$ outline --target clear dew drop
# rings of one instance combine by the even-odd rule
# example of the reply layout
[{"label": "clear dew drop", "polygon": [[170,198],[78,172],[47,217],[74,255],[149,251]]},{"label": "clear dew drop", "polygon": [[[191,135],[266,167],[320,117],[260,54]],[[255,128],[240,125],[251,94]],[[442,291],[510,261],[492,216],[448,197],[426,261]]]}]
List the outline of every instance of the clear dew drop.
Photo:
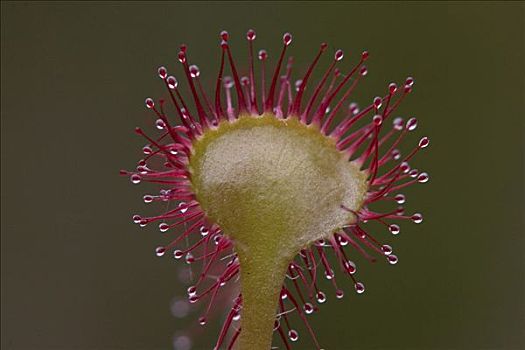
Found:
[{"label": "clear dew drop", "polygon": [[299,339],[299,335],[297,331],[293,329],[292,329],[288,331],[288,336],[291,341],[295,342]]},{"label": "clear dew drop", "polygon": [[179,62],[184,64],[186,61],[186,56],[185,51],[181,50],[178,54],[178,58]]},{"label": "clear dew drop", "polygon": [[176,89],[178,85],[178,82],[176,78],[172,76],[169,76],[166,81],[170,89]]},{"label": "clear dew drop", "polygon": [[304,304],[303,308],[306,314],[312,314],[314,310],[314,308],[312,304],[308,302]]},{"label": "clear dew drop", "polygon": [[334,270],[328,270],[330,271],[325,271],[325,277],[327,280],[331,280],[333,279],[335,275],[333,271]]},{"label": "clear dew drop", "polygon": [[282,292],[281,290],[281,294],[280,296],[282,300],[283,300],[287,299],[288,295],[288,294],[284,289]]},{"label": "clear dew drop", "polygon": [[159,76],[161,79],[165,79],[167,75],[167,70],[164,66],[160,66],[162,67],[159,67],[157,71]]},{"label": "clear dew drop", "polygon": [[183,215],[188,209],[188,207],[187,207],[185,202],[180,202],[182,203],[178,203],[180,204],[178,205],[180,209],[179,210]]},{"label": "clear dew drop", "polygon": [[155,251],[156,256],[160,257],[164,256],[164,255],[166,251],[166,249],[164,247],[160,246],[156,248]]},{"label": "clear dew drop", "polygon": [[161,223],[160,222],[159,227],[160,232],[165,232],[169,229],[169,225],[166,223]]},{"label": "clear dew drop", "polygon": [[385,255],[389,255],[391,254],[393,250],[391,246],[386,244],[381,246],[381,250]]},{"label": "clear dew drop", "polygon": [[196,65],[192,65],[189,67],[189,71],[192,78],[196,78],[200,76],[200,70],[198,66]]},{"label": "clear dew drop", "polygon": [[396,194],[394,198],[398,205],[399,204],[404,204],[406,201],[406,197],[402,194]]},{"label": "clear dew drop", "polygon": [[206,318],[202,316],[200,316],[198,321],[201,326],[204,326],[207,322]]},{"label": "clear dew drop", "polygon": [[153,196],[151,195],[144,195],[143,198],[144,202],[147,203],[151,203],[153,200]]},{"label": "clear dew drop", "polygon": [[398,117],[393,120],[393,127],[394,129],[399,131],[403,129],[404,125],[404,123],[403,118],[399,117]]},{"label": "clear dew drop", "polygon": [[141,181],[141,176],[137,174],[134,174],[130,176],[130,181],[134,184],[139,184]]},{"label": "clear dew drop", "polygon": [[145,145],[142,149],[144,154],[146,155],[150,155],[153,151],[150,145]]},{"label": "clear dew drop", "polygon": [[185,254],[180,250],[175,250],[173,253],[174,258],[178,260],[178,259],[183,258],[181,257]]},{"label": "clear dew drop", "polygon": [[411,216],[412,221],[417,224],[421,223],[423,221],[423,217],[422,214],[418,213],[416,213]]},{"label": "clear dew drop", "polygon": [[191,264],[195,262],[195,258],[193,254],[190,252],[189,251],[186,255],[185,260],[187,264]]},{"label": "clear dew drop", "polygon": [[198,300],[199,299],[197,295],[190,295],[188,298],[189,303],[191,304],[195,304]]},{"label": "clear dew drop", "polygon": [[206,237],[209,233],[209,229],[205,226],[201,226],[199,230],[201,235],[201,236]]},{"label": "clear dew drop", "polygon": [[152,98],[146,98],[145,100],[145,104],[148,109],[152,109],[154,106],[154,102]]},{"label": "clear dew drop", "polygon": [[353,274],[356,272],[356,267],[355,263],[349,260],[345,262],[344,265],[345,268],[348,273]]},{"label": "clear dew drop", "polygon": [[324,292],[320,291],[316,293],[316,298],[318,303],[322,304],[322,303],[326,302],[326,296]]},{"label": "clear dew drop", "polygon": [[344,54],[343,50],[340,50],[340,49],[336,51],[334,55],[334,59],[337,61],[341,61],[343,59],[344,55]]},{"label": "clear dew drop", "polygon": [[360,75],[362,76],[366,76],[368,74],[368,70],[366,66],[362,66],[364,67],[361,67],[360,71]]},{"label": "clear dew drop", "polygon": [[412,131],[416,129],[417,127],[417,119],[414,117],[413,117],[409,119],[406,124],[406,128],[410,131]]},{"label": "clear dew drop", "polygon": [[397,85],[394,83],[390,83],[389,86],[389,92],[390,94],[394,94],[397,90]]},{"label": "clear dew drop", "polygon": [[348,241],[345,237],[341,236],[338,236],[338,241],[340,245],[344,247],[344,246],[348,245]]},{"label": "clear dew drop", "polygon": [[[391,154],[393,159],[395,160],[399,160],[401,156],[401,152],[397,149],[394,149]],[[402,164],[401,167],[403,166]]]},{"label": "clear dew drop", "polygon": [[188,297],[189,296],[197,295],[196,294],[196,286],[191,286],[187,288]]},{"label": "clear dew drop", "polygon": [[357,282],[354,287],[355,287],[356,292],[359,294],[360,294],[364,293],[365,289],[365,287],[363,283],[359,282]]},{"label": "clear dew drop", "polygon": [[295,90],[297,93],[300,89],[303,82],[303,80],[301,79],[297,80],[295,82]]},{"label": "clear dew drop", "polygon": [[338,299],[342,299],[344,296],[344,291],[340,289],[339,288],[336,292],[336,298]]},{"label": "clear dew drop", "polygon": [[419,142],[419,146],[420,148],[424,148],[428,147],[429,143],[430,142],[428,137],[423,137]]},{"label": "clear dew drop", "polygon": [[285,33],[283,36],[283,43],[287,46],[291,44],[292,40],[292,35],[289,33]]},{"label": "clear dew drop", "polygon": [[256,33],[253,29],[249,29],[251,30],[248,30],[246,36],[247,40],[252,41],[256,39]]},{"label": "clear dew drop", "polygon": [[398,258],[397,256],[392,254],[393,255],[388,255],[387,257],[387,261],[391,264],[393,265],[397,263],[398,262]]},{"label": "clear dew drop", "polygon": [[142,217],[138,215],[134,215],[133,214],[132,219],[135,224],[139,224],[142,219]]},{"label": "clear dew drop", "polygon": [[382,98],[380,97],[375,97],[373,101],[373,103],[376,109],[377,109],[381,108],[382,104]]},{"label": "clear dew drop", "polygon": [[383,119],[381,115],[375,115],[373,118],[373,123],[377,126],[381,125],[383,121]]},{"label": "clear dew drop", "polygon": [[161,119],[157,119],[155,123],[156,128],[159,130],[163,130],[165,127],[166,126],[164,121]]},{"label": "clear dew drop", "polygon": [[267,59],[268,57],[267,51],[263,49],[262,49],[258,52],[258,56],[259,60],[263,61]]},{"label": "clear dew drop", "polygon": [[225,76],[223,79],[223,84],[226,89],[230,89],[234,86],[234,82],[232,78],[229,76]]},{"label": "clear dew drop", "polygon": [[356,115],[360,111],[359,106],[357,103],[353,102],[349,104],[349,110],[352,115]]},{"label": "clear dew drop", "polygon": [[399,225],[395,224],[390,224],[388,227],[389,231],[394,235],[396,235],[400,233],[400,229]]},{"label": "clear dew drop", "polygon": [[232,319],[234,320],[232,321],[239,321],[241,317],[241,313],[239,311],[235,311]]},{"label": "clear dew drop", "polygon": [[429,181],[429,177],[428,173],[424,172],[423,172],[418,175],[417,180],[420,183],[427,183]]}]

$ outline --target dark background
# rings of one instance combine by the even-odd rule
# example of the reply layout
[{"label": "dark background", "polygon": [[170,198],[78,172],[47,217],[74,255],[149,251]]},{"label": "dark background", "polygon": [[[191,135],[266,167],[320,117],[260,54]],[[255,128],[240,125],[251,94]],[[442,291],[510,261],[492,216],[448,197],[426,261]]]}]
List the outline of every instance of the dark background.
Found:
[{"label": "dark background", "polygon": [[[135,167],[143,141],[132,133],[136,125],[150,128],[151,117],[143,108],[144,97],[163,91],[155,70],[161,63],[174,70],[178,44],[189,43],[192,61],[200,65],[204,82],[211,83],[218,67],[218,31],[228,29],[241,66],[246,66],[244,33],[251,27],[257,30],[256,48],[265,47],[275,57],[285,30],[295,34],[290,51],[296,58],[297,70],[303,72],[321,41],[346,50],[345,69],[363,48],[370,50],[369,75],[354,97],[363,104],[385,91],[386,83],[414,75],[416,88],[399,113],[419,117],[418,134],[431,137],[431,147],[414,162],[432,175],[429,184],[407,190],[409,211],[423,211],[425,224],[404,226],[394,243],[401,262],[395,267],[359,261],[360,277],[368,291],[357,297],[348,281],[343,283],[349,295],[339,302],[327,288],[329,300],[311,320],[325,349],[525,349],[524,170],[523,137],[525,113],[524,32],[525,7],[523,2],[417,3],[270,2],[178,3],[46,3],[2,2],[1,44],[2,226],[2,349],[171,349],[173,335],[195,323],[196,314],[179,320],[170,313],[172,297],[183,295],[186,287],[177,280],[177,266],[172,259],[157,259],[152,252],[161,239],[153,226],[142,230],[131,224],[130,215],[147,210],[140,198],[149,188],[132,186],[126,178],[118,177],[118,169]],[[196,349],[209,349],[216,336],[217,321],[194,340]],[[305,332],[296,348],[312,348]],[[382,232],[376,234],[391,242],[395,241]]]}]

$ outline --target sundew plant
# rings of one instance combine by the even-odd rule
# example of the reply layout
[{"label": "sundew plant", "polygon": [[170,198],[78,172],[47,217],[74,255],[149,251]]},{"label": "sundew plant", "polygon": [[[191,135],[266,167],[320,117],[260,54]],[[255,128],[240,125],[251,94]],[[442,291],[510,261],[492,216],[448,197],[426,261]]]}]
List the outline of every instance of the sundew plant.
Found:
[{"label": "sundew plant", "polygon": [[[189,303],[205,303],[199,321],[202,326],[222,308],[226,315],[215,344],[209,344],[216,349],[267,350],[272,347],[273,332],[278,333],[276,347],[290,349],[299,338],[290,316],[295,313],[308,331],[312,348],[322,349],[308,319],[328,297],[320,290],[318,280],[325,277],[332,283],[335,298],[343,298],[346,292],[337,284],[338,271],[352,279],[356,293],[363,293],[366,286],[356,278],[356,266],[351,257],[358,253],[370,261],[380,258],[395,265],[398,260],[391,246],[380,242],[386,233],[397,235],[400,231],[399,221],[423,222],[421,213],[405,213],[403,189],[408,186],[429,181],[429,175],[411,167],[409,163],[430,141],[423,136],[406,155],[397,150],[406,135],[417,128],[417,120],[412,117],[405,120],[395,115],[396,109],[413,88],[414,80],[409,76],[401,86],[391,83],[363,109],[349,100],[354,90],[368,73],[365,63],[370,55],[366,51],[358,55],[351,71],[343,72],[336,67],[344,55],[342,50],[331,51],[324,42],[308,62],[299,61],[307,70],[292,80],[293,59],[287,56],[293,35],[284,33],[282,50],[271,65],[266,50],[254,51],[255,32],[249,29],[247,36],[248,67],[237,67],[225,32],[220,33],[221,54],[216,84],[210,89],[201,84],[199,67],[191,64],[187,47],[182,45],[177,57],[185,79],[188,98],[184,98],[178,80],[164,67],[158,68],[158,75],[165,86],[164,99],[147,98],[145,104],[154,116],[156,130],[147,132],[137,127],[136,132],[147,140],[135,171],[120,171],[134,183],[147,182],[159,184],[159,193],[144,195],[145,203],[164,202],[163,211],[152,217],[133,215],[133,221],[143,227],[154,223],[163,234],[162,245],[156,248],[157,257],[167,256],[194,265],[197,272],[188,292]],[[312,74],[318,67],[323,54],[333,56],[319,81],[313,81]],[[385,213],[373,208],[378,201],[391,205]],[[367,227],[371,221],[385,228],[372,234]],[[227,304],[217,302],[221,293],[230,293]],[[239,284],[239,288],[228,288],[228,284]]]}]

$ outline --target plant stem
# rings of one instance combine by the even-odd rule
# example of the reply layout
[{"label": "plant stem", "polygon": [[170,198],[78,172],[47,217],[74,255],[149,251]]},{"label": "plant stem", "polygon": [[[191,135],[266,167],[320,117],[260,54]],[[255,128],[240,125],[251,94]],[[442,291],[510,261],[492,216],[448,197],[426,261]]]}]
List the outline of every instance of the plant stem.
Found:
[{"label": "plant stem", "polygon": [[241,322],[241,331],[236,350],[269,350],[271,347],[276,311],[287,266],[287,261],[282,262],[275,258],[267,255],[260,255],[255,252],[251,254],[244,254],[239,251],[239,255],[241,270],[241,288],[243,303]]}]

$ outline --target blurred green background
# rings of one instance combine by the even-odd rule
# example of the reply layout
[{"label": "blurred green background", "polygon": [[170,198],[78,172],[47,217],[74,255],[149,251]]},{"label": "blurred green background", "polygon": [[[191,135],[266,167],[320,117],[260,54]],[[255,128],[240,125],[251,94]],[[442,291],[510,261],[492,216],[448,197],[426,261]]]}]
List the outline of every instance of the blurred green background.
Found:
[{"label": "blurred green background", "polygon": [[[352,294],[350,281],[341,282],[348,292],[343,300],[336,300],[332,290],[325,287],[329,300],[311,320],[325,349],[525,349],[524,169],[525,71],[525,7],[523,2],[415,3],[274,2],[128,3],[46,3],[2,2],[1,26],[2,264],[2,349],[171,349],[174,335],[196,322],[197,313],[178,320],[169,309],[174,297],[185,295],[185,286],[179,282],[176,262],[154,257],[153,248],[163,240],[153,226],[141,230],[130,222],[131,214],[147,211],[140,197],[152,188],[145,186],[136,187],[117,175],[120,168],[134,168],[144,142],[132,132],[136,125],[150,128],[151,117],[143,108],[144,97],[160,95],[163,90],[155,70],[161,64],[173,70],[179,43],[188,43],[191,62],[200,65],[204,82],[212,83],[219,64],[218,31],[230,30],[232,46],[241,66],[246,67],[244,34],[249,27],[257,30],[256,48],[265,47],[275,59],[285,30],[295,34],[290,53],[296,57],[296,71],[303,72],[322,40],[347,52],[342,68],[349,68],[363,48],[370,50],[369,74],[354,98],[363,105],[386,90],[386,84],[413,75],[416,80],[415,90],[398,113],[419,118],[418,134],[431,137],[431,147],[413,163],[431,174],[430,183],[407,190],[407,212],[422,211],[425,215],[424,225],[402,225],[402,233],[394,239],[382,231],[375,234],[394,244],[401,261],[394,267],[384,263],[369,264],[356,256],[360,279],[368,286],[365,295]],[[194,349],[210,349],[217,333],[217,319],[194,338]],[[314,348],[303,330],[297,349]]]}]

